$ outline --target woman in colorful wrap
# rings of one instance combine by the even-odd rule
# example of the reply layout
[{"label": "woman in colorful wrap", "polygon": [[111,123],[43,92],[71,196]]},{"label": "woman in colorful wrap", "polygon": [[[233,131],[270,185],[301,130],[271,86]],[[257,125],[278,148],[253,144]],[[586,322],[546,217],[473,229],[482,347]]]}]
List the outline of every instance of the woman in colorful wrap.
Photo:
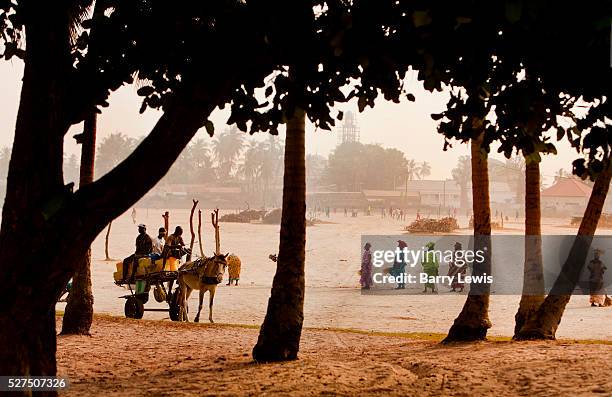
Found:
[{"label": "woman in colorful wrap", "polygon": [[372,255],[370,250],[371,245],[369,242],[365,244],[361,262],[360,279],[361,289],[367,290],[371,288],[372,284]]},{"label": "woman in colorful wrap", "polygon": [[[405,282],[403,274],[404,274],[406,265],[406,259],[404,254],[400,253],[396,258],[393,266],[390,273],[393,276],[399,278],[397,281],[397,287],[394,289],[405,289]],[[407,244],[402,240],[398,240],[398,247],[401,251],[405,248],[407,248]]]},{"label": "woman in colorful wrap", "polygon": [[[426,246],[427,250],[425,254],[425,257],[422,263],[423,272],[427,274],[428,277],[437,276],[439,275],[438,271],[439,267],[437,260],[433,251],[436,245],[432,242],[428,242]],[[430,288],[433,294],[436,292],[435,285],[434,283],[426,282],[423,293],[427,293],[427,289]]]},{"label": "woman in colorful wrap", "polygon": [[594,258],[590,262],[588,266],[589,273],[590,300],[591,306],[595,307],[596,306],[603,307],[605,304],[605,294],[603,284],[603,276],[606,269],[607,269],[603,262],[600,259],[600,255],[604,252],[599,249],[594,249]]},{"label": "woman in colorful wrap", "polygon": [[226,285],[231,286],[233,282],[235,286],[238,286],[238,282],[240,278],[241,268],[241,260],[236,254],[232,254],[227,257],[228,269],[228,273],[229,279]]},{"label": "woman in colorful wrap", "polygon": [[[455,290],[459,289],[458,293],[459,292],[463,292],[464,287],[464,283],[459,279],[459,275],[465,276],[467,269],[466,263],[460,266],[456,264],[454,259],[453,262],[449,263],[449,270],[447,275],[452,278],[451,283],[451,292],[458,292]],[[462,246],[460,242],[455,242],[454,249],[455,253],[452,258],[456,258],[456,254],[458,251],[462,251]]]}]

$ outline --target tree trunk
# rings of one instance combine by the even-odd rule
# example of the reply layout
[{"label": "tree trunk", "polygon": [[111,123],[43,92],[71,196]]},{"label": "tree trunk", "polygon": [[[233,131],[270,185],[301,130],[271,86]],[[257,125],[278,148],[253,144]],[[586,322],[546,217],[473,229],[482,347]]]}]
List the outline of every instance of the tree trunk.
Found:
[{"label": "tree trunk", "polygon": [[283,200],[279,250],[276,273],[274,277],[271,294],[268,304],[266,316],[262,325],[257,343],[253,350],[253,357],[256,361],[265,362],[297,359],[303,321],[303,311],[305,284],[304,268],[306,231],[305,218],[306,214],[305,191],[305,112],[297,108],[292,118],[288,120],[285,146]]},{"label": "tree trunk", "polygon": [[528,318],[536,312],[544,299],[544,284],[542,254],[541,227],[540,188],[540,175],[539,162],[526,160],[525,197],[525,240],[524,245],[525,253],[523,291],[518,311],[515,316],[515,324],[514,335],[516,336]]},{"label": "tree trunk", "polygon": [[609,189],[612,176],[612,168],[609,164],[597,177],[576,237],[565,262],[550,292],[535,314],[530,317],[514,339],[521,340],[534,340],[555,339],[556,331],[563,315],[564,310],[578,281],[587,259],[588,252],[600,218],[605,200]]},{"label": "tree trunk", "polygon": [[[7,182],[6,195],[2,212],[2,226],[0,232],[0,251],[2,255],[0,268],[0,375],[55,375],[55,304],[68,276],[59,287],[54,300],[50,299],[39,289],[32,288],[34,281],[45,284],[47,276],[46,268],[55,258],[42,242],[55,242],[58,231],[48,230],[45,226],[70,190],[64,186],[62,174],[63,150],[63,137],[68,125],[62,116],[64,112],[62,102],[70,65],[68,15],[64,5],[45,3],[24,3],[20,13],[27,26],[25,63],[22,88]],[[38,301],[41,291],[44,303]]]},{"label": "tree trunk", "polygon": [[[485,259],[482,263],[474,262],[472,274],[476,276],[487,274],[491,275],[491,244],[490,240],[491,230],[491,218],[489,200],[489,185],[487,155],[481,148],[485,133],[481,133],[478,137],[472,139],[471,144],[472,186],[474,222],[474,250],[483,250]],[[479,284],[471,283],[468,296],[461,312],[454,322],[443,342],[484,340],[491,325],[488,315],[490,285],[485,283]]]},{"label": "tree trunk", "polygon": [[[88,249],[80,265],[74,274],[72,288],[69,293],[63,319],[61,334],[74,334],[89,335],[89,331],[93,320],[93,307],[94,299],[92,290],[91,271],[91,249]],[[94,174],[95,149],[97,122],[97,113],[91,112],[84,121],[84,130],[81,141],[82,146],[80,170],[79,188],[93,182]]]},{"label": "tree trunk", "polygon": [[[121,163],[105,176],[73,193],[70,186],[64,186],[62,177],[63,139],[68,130],[64,107],[65,71],[59,64],[67,59],[67,69],[70,65],[68,21],[62,21],[65,11],[53,2],[25,4],[24,9],[34,4],[38,8],[28,13],[29,22],[44,15],[44,19],[27,30],[27,47],[20,105],[17,119],[0,232],[0,286],[0,365],[0,375],[55,375],[55,330],[54,307],[64,287],[77,268],[91,243],[110,221],[130,207],[162,178],[181,151],[195,134],[222,96],[228,92],[231,81],[216,78],[209,90],[204,90],[202,82],[187,84],[178,92],[145,140]],[[145,169],[141,165],[162,149],[167,156]],[[55,43],[61,33],[65,48]],[[195,92],[206,92],[205,96],[197,97]]]}]

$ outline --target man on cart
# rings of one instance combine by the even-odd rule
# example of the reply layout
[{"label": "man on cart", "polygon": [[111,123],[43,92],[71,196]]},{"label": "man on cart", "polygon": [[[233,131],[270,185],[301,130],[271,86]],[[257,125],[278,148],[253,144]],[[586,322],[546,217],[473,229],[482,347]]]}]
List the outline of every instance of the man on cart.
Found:
[{"label": "man on cart", "polygon": [[[136,252],[123,260],[123,283],[133,282],[138,266],[138,259],[149,256],[152,252],[153,246],[151,237],[146,232],[146,225],[142,224],[138,224],[138,230],[139,234],[136,239]],[[132,266],[131,276],[127,278],[130,263]]]},{"label": "man on cart", "polygon": [[[185,244],[182,237],[183,231],[182,226],[176,226],[174,233],[170,234],[166,240],[164,248],[162,252],[163,264],[163,269],[165,269],[166,260],[171,257],[176,258],[180,260],[183,255],[191,253],[189,249],[185,247]],[[167,285],[168,291],[172,291],[174,280],[170,280]]]}]

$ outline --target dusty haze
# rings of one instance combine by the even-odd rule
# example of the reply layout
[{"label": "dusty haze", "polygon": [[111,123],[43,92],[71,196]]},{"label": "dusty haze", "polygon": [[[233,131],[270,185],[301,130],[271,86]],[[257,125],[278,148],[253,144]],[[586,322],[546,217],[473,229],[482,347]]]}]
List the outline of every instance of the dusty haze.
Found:
[{"label": "dusty haze", "polygon": [[[469,154],[467,145],[457,144],[447,152],[442,152],[443,138],[436,131],[436,123],[428,115],[443,110],[448,96],[448,92],[430,93],[424,90],[413,74],[410,86],[417,99],[415,103],[411,103],[406,100],[399,104],[395,104],[379,99],[374,109],[368,109],[357,116],[361,132],[361,143],[378,143],[386,147],[394,147],[404,152],[408,159],[431,162],[432,170],[429,179],[439,179],[450,178],[450,171],[454,166],[459,156]],[[133,87],[126,86],[111,95],[109,108],[105,109],[99,120],[98,141],[115,132],[121,132],[131,137],[137,137],[147,134],[160,116],[160,112],[148,110],[142,115],[137,112],[141,102]],[[2,109],[0,116],[0,146],[10,146],[13,140],[15,123],[19,100],[23,63],[17,60],[9,62],[0,62],[0,105]],[[561,168],[571,171],[571,162],[578,156],[565,141],[557,142],[558,156],[547,156],[541,166],[544,182],[550,183],[557,170]],[[310,123],[307,127],[307,152],[327,156],[335,147],[338,141],[336,132],[317,130]],[[224,131],[229,112],[216,110],[211,117],[218,131]],[[67,137],[64,150],[69,154],[78,154],[79,150],[70,133]],[[339,109],[356,111],[356,106],[353,102]],[[196,137],[208,137],[202,129]],[[74,126],[74,133],[80,132],[80,126]],[[262,134],[248,139],[263,139]],[[494,153],[492,157],[503,159],[501,155]]]}]

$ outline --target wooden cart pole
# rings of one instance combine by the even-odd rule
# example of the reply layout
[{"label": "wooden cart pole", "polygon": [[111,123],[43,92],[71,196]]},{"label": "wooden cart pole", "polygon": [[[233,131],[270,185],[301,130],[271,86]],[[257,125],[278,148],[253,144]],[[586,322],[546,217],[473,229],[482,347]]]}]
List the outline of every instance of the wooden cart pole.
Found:
[{"label": "wooden cart pole", "polygon": [[193,248],[195,239],[195,235],[193,223],[193,218],[195,210],[196,207],[199,201],[194,199],[192,199],[193,203],[190,214],[190,218],[189,220],[191,237],[189,249],[190,248],[189,254],[188,252],[186,259],[187,262],[191,261],[192,253]]},{"label": "wooden cart pole", "polygon": [[170,234],[169,223],[169,213],[167,210],[162,216],[162,217],[164,220],[164,226],[168,235]]},{"label": "wooden cart pole", "polygon": [[201,228],[202,224],[202,212],[199,208],[198,211],[198,227],[197,231],[198,233],[198,237],[199,249],[201,257],[204,257],[204,253],[203,249],[202,238]]},{"label": "wooden cart pole", "polygon": [[112,220],[108,225],[106,234],[105,239],[105,261],[115,261],[109,255],[109,237],[111,229],[112,224]]},{"label": "wooden cart pole", "polygon": [[218,219],[219,208],[215,209],[213,213],[211,213],[212,224],[215,230],[215,253],[216,255],[220,255],[220,237]]}]

